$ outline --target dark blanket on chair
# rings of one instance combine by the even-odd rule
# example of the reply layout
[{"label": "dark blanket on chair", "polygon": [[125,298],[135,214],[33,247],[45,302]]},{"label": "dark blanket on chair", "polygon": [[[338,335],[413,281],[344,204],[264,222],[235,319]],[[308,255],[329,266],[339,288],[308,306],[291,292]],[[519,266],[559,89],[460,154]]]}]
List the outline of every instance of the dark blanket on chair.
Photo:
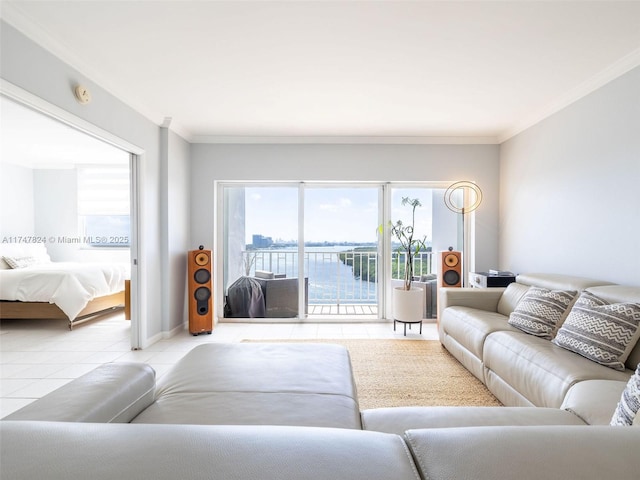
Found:
[{"label": "dark blanket on chair", "polygon": [[256,318],[265,317],[265,303],[262,289],[259,282],[253,278],[249,277],[241,277],[229,287],[227,297],[227,304],[225,310],[225,317],[244,318]]}]

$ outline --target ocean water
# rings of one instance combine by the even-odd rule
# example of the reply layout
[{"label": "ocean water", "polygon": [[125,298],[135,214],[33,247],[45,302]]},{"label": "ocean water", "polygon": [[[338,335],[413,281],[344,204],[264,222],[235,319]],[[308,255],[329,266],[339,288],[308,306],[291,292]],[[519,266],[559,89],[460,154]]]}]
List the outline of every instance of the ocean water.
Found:
[{"label": "ocean water", "polygon": [[[378,287],[377,282],[370,282],[354,275],[354,268],[340,260],[339,253],[349,251],[357,247],[349,246],[333,246],[331,247],[309,247],[305,249],[305,260],[304,267],[305,275],[308,279],[309,291],[309,302],[316,304],[344,304],[377,303],[378,295]],[[285,275],[290,278],[298,276],[298,253],[296,249],[284,249],[262,250],[248,253],[255,253],[256,257],[253,270],[264,270]],[[375,269],[376,253],[372,253],[363,255],[363,261],[371,261]]]}]

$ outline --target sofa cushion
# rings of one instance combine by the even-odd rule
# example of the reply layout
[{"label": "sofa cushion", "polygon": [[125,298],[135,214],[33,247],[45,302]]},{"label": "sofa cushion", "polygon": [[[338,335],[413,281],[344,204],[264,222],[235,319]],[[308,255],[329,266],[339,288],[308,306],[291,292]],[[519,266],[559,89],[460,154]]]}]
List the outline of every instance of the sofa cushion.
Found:
[{"label": "sofa cushion", "polygon": [[500,287],[483,289],[477,288],[460,288],[444,287],[438,289],[438,309],[443,312],[450,306],[457,306],[466,307],[491,312],[497,312],[498,304],[506,288]]},{"label": "sofa cushion", "polygon": [[539,287],[531,287],[523,297],[509,317],[509,324],[527,333],[551,340],[558,326],[560,326],[568,314],[571,306],[575,299],[578,291],[562,290],[551,290]]},{"label": "sofa cushion", "polygon": [[605,286],[601,286],[591,287],[586,290],[596,296],[610,303],[614,303],[631,302],[640,303],[640,286],[607,285]]},{"label": "sofa cushion", "polygon": [[211,343],[198,346],[185,355],[159,382],[156,401],[135,419],[134,423],[249,424],[290,425],[326,427],[361,428],[356,388],[353,378],[349,354],[345,347],[331,344],[297,343]]},{"label": "sofa cushion", "polygon": [[273,279],[276,277],[275,276],[274,272],[260,270],[256,270],[254,275],[256,278],[263,279]]},{"label": "sofa cushion", "polygon": [[369,430],[402,435],[406,430],[428,428],[445,428],[483,426],[570,425],[585,425],[583,421],[571,412],[554,408],[520,407],[469,407],[455,406],[447,407],[435,406],[433,407],[395,407],[370,409],[362,411],[362,423],[364,429]]},{"label": "sofa cushion", "polygon": [[184,480],[222,480],[245,479],[276,480],[319,480],[332,479],[365,480],[419,480],[415,465],[401,437],[382,433],[328,428],[186,425],[119,425],[40,422],[0,422],[1,453],[0,479],[35,479],[58,480],[80,479],[103,480],[123,479]]},{"label": "sofa cushion", "polygon": [[452,337],[476,357],[482,359],[483,348],[485,339],[490,333],[503,330],[512,331],[519,331],[508,324],[508,318],[503,315],[496,312],[485,311],[474,308],[461,306],[453,306],[448,308],[442,313],[441,320],[441,328],[445,335]]},{"label": "sofa cushion", "polygon": [[605,281],[561,274],[539,273],[527,273],[525,274],[519,274],[516,278],[516,282],[526,285],[532,286],[536,286],[553,290],[573,290],[582,291],[588,288],[605,285],[613,285],[613,283]]},{"label": "sofa cushion", "polygon": [[130,421],[153,402],[156,384],[155,379],[155,371],[146,363],[107,363],[72,381],[6,417],[5,420],[40,420],[64,422],[126,423]]},{"label": "sofa cushion", "polygon": [[640,435],[639,429],[617,429],[606,426],[540,426],[510,427],[494,427],[454,428],[411,430],[406,433],[405,437],[422,473],[422,478],[432,480],[456,479],[491,480],[564,480],[569,479],[592,480],[612,479],[637,480],[640,469],[640,456],[638,450]]},{"label": "sofa cushion", "polygon": [[629,380],[617,406],[610,423],[613,426],[624,426],[639,425],[638,418],[640,417],[639,413],[640,407],[640,363],[634,374]]},{"label": "sofa cushion", "polygon": [[619,370],[625,370],[624,363],[638,340],[640,336],[640,303],[619,303],[611,304],[589,292],[583,292],[571,311],[567,319],[558,332],[554,342],[558,345],[601,364]]},{"label": "sofa cushion", "polygon": [[585,380],[574,384],[568,391],[560,408],[567,411],[571,412],[585,422],[591,425],[609,425],[614,411],[622,393],[626,385],[625,381],[603,380]]},{"label": "sofa cushion", "polygon": [[[627,382],[631,372],[627,371],[618,371],[601,365],[560,347],[550,341],[518,331],[513,332],[502,331],[493,333],[486,338],[483,354],[485,370],[489,370],[530,402],[532,406],[559,408],[569,388],[577,382],[592,379],[609,379]],[[488,387],[498,399],[507,404],[490,380],[490,375],[485,372]]]},{"label": "sofa cushion", "polygon": [[360,419],[357,400],[346,396],[328,395],[323,393],[274,391],[268,392],[227,391],[221,392],[210,391],[176,394],[163,394],[156,402],[134,419],[131,423],[146,423],[208,425],[269,425],[292,426],[311,426],[337,428],[360,428]]},{"label": "sofa cushion", "polygon": [[522,298],[526,294],[530,287],[526,285],[515,282],[508,285],[500,298],[497,309],[498,312],[508,317],[515,309]]}]

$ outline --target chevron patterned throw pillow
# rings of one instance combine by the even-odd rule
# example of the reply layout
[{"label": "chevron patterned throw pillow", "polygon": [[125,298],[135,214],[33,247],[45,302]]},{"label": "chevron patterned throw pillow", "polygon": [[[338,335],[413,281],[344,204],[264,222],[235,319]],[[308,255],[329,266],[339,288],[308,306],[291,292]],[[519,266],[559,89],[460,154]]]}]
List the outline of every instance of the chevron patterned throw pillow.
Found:
[{"label": "chevron patterned throw pillow", "polygon": [[575,291],[553,290],[537,287],[531,287],[517,305],[513,312],[510,315],[508,323],[517,328],[527,333],[551,340],[557,328],[567,316],[570,307],[578,293]]},{"label": "chevron patterned throw pillow", "polygon": [[630,379],[623,393],[612,418],[610,426],[631,426],[639,424],[640,396],[640,363],[634,374]]},{"label": "chevron patterned throw pillow", "polygon": [[640,336],[640,303],[619,303],[611,304],[588,292],[583,292],[573,307],[566,320],[558,332],[553,342],[559,346],[579,354],[605,366],[619,370],[625,370],[625,362]]}]

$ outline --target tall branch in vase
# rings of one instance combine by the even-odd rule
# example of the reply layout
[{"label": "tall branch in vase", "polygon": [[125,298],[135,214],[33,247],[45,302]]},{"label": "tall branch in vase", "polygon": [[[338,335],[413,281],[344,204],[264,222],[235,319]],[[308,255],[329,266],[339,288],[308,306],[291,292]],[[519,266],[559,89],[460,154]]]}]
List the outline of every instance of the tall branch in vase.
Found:
[{"label": "tall branch in vase", "polygon": [[408,205],[412,207],[411,220],[411,225],[406,225],[400,220],[390,224],[391,234],[400,242],[400,246],[396,251],[400,254],[404,253],[405,257],[404,286],[404,290],[410,290],[413,277],[413,262],[414,256],[419,254],[421,249],[425,248],[426,235],[421,238],[414,238],[415,214],[416,208],[422,206],[418,198],[414,199],[407,197],[403,197],[401,203],[402,207]]}]

